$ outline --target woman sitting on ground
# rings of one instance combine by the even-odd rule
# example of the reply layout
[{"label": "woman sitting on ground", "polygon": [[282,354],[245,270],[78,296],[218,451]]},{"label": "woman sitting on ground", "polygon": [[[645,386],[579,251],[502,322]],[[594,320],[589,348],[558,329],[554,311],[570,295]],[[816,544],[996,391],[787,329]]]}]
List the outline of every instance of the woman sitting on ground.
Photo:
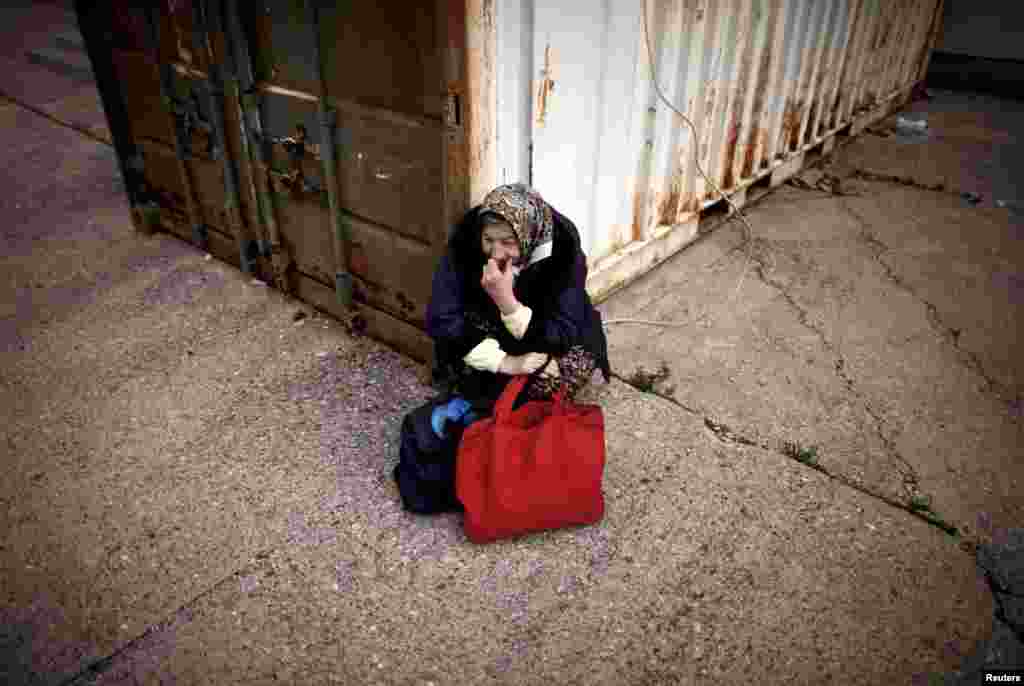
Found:
[{"label": "woman sitting on ground", "polygon": [[[513,375],[535,373],[513,407],[529,400],[550,400],[564,383],[567,399],[572,400],[600,368],[607,382],[610,377],[606,340],[600,318],[585,289],[587,266],[576,227],[524,183],[500,186],[487,195],[482,204],[469,210],[457,227],[435,273],[427,316],[427,330],[435,345],[434,380],[445,390],[441,397],[407,416],[403,432],[402,463],[429,464],[442,490],[453,473],[457,443],[465,426],[489,413]],[[460,508],[454,497],[454,486],[432,500],[448,502],[446,507],[416,506],[412,491],[425,489],[412,476],[417,470],[401,464],[395,470],[407,509],[424,512]],[[428,423],[430,431],[416,427]]]}]

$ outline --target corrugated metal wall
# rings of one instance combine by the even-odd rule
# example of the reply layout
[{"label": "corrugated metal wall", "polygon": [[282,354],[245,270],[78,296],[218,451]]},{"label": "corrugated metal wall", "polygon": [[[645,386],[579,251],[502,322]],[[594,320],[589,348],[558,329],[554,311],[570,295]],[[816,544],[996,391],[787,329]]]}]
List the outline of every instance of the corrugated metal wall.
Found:
[{"label": "corrugated metal wall", "polygon": [[695,121],[697,136],[658,98],[651,78],[641,0],[432,0],[357,4],[312,0],[166,0],[141,5],[124,0],[76,3],[125,173],[139,226],[160,226],[338,316],[357,311],[370,333],[426,360],[431,346],[422,330],[430,279],[451,227],[463,211],[499,183],[526,180],[579,226],[592,267],[589,289],[598,300],[694,240],[699,219],[718,198],[698,172],[693,158],[741,205],[748,186],[774,185],[799,168],[806,151],[904,102],[911,86],[923,78],[943,0],[647,0],[652,60],[667,98]]},{"label": "corrugated metal wall", "polygon": [[643,3],[635,0],[577,3],[560,0],[503,0],[496,8],[497,138],[496,184],[522,179],[533,183],[547,200],[578,223],[592,267],[592,293],[600,296],[652,267],[693,239],[700,213],[719,198],[697,171],[694,158],[722,190],[739,191],[791,161],[799,168],[799,154],[829,140],[860,116],[892,106],[923,76],[942,0],[647,0],[649,43],[664,96],[694,122],[698,136],[656,95],[642,25]]}]

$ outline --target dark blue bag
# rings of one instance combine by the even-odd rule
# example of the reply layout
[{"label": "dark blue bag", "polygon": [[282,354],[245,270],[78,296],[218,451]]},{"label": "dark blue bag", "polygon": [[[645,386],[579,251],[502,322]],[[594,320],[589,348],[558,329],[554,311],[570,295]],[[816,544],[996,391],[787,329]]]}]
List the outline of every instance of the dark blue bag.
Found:
[{"label": "dark blue bag", "polygon": [[445,403],[445,397],[431,401],[407,414],[403,420],[400,436],[399,464],[395,467],[393,475],[398,485],[404,509],[421,515],[464,510],[455,495],[455,465],[458,446],[464,429],[463,424],[456,422],[447,422],[445,439],[438,438],[431,427],[431,419],[434,408]]}]

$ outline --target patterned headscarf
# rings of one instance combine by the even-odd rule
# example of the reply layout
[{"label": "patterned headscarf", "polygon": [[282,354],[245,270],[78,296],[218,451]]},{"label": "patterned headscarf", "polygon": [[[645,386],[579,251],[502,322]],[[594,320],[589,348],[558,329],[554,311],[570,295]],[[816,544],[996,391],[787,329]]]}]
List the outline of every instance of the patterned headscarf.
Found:
[{"label": "patterned headscarf", "polygon": [[522,183],[515,183],[497,187],[486,196],[482,204],[482,209],[499,215],[511,225],[519,242],[522,259],[527,264],[531,264],[550,255],[553,244],[553,218],[550,206],[546,203],[536,190]]}]

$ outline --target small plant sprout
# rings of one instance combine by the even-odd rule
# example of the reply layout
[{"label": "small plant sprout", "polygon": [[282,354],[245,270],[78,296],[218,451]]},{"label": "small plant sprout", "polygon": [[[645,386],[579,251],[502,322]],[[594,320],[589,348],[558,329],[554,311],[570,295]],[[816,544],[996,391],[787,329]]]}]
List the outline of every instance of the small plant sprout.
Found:
[{"label": "small plant sprout", "polygon": [[[666,362],[662,360],[660,367],[657,371],[648,371],[641,365],[628,379],[629,383],[641,391],[651,393],[655,391],[655,385],[668,379],[671,374]],[[674,393],[676,387],[672,386],[665,388],[665,392],[670,395]]]},{"label": "small plant sprout", "polygon": [[818,450],[816,446],[805,448],[794,442],[787,441],[784,445],[783,451],[786,455],[799,461],[800,462],[809,466],[814,466],[818,464]]}]

